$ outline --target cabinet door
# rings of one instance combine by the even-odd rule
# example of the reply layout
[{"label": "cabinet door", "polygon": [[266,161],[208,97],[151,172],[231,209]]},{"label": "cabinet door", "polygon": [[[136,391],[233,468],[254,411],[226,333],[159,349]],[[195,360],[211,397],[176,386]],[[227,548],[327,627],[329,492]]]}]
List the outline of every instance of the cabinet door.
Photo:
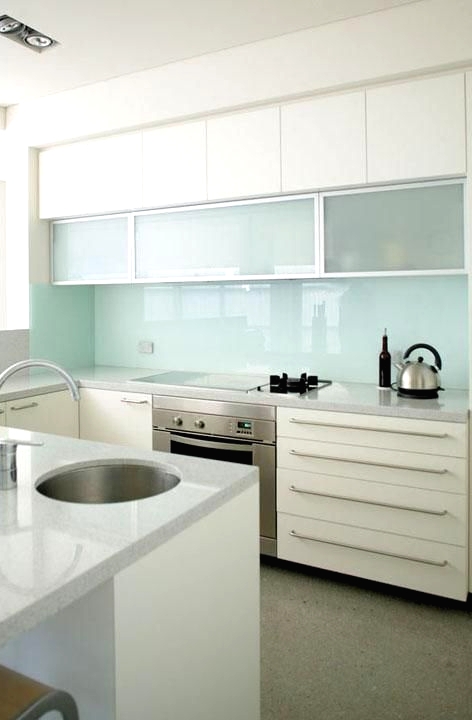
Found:
[{"label": "cabinet door", "polygon": [[41,151],[39,157],[39,178],[40,218],[50,218],[134,209],[142,206],[142,145],[140,132],[134,132],[55,147]]},{"label": "cabinet door", "polygon": [[5,403],[6,407],[6,426],[33,431],[42,432],[75,437],[79,437],[79,418],[78,403],[73,400],[67,390],[34,396],[30,396]]},{"label": "cabinet door", "polygon": [[56,283],[65,282],[75,282],[124,281],[130,278],[128,259],[128,233],[129,217],[120,215],[100,218],[80,219],[52,223],[52,281]]},{"label": "cabinet door", "polygon": [[263,202],[241,203],[175,212],[160,212],[138,215],[135,220],[136,234],[136,276],[138,280],[183,280],[187,278],[232,279],[279,275],[296,276],[313,274],[316,269],[315,244],[315,204],[313,198],[304,197],[281,201],[273,200]]},{"label": "cabinet door", "polygon": [[365,92],[357,92],[289,104],[281,107],[282,191],[304,190],[366,183],[365,99]]},{"label": "cabinet door", "polygon": [[464,240],[464,187],[462,181],[426,184],[409,187],[386,188],[372,191],[325,195],[322,202],[323,224],[323,268],[325,273],[352,273],[422,271],[463,271],[465,267]]},{"label": "cabinet door", "polygon": [[464,74],[458,74],[391,85],[367,90],[367,178],[369,182],[454,175],[464,175],[466,170],[465,147],[465,117]]},{"label": "cabinet door", "polygon": [[4,403],[0,403],[0,426],[2,426],[6,425],[6,404]]},{"label": "cabinet door", "polygon": [[265,108],[222,117],[211,118],[207,122],[208,194],[209,199],[252,196],[280,192],[280,121],[278,108]]},{"label": "cabinet door", "polygon": [[204,120],[166,127],[150,129],[143,132],[143,206],[148,207],[155,207],[203,201],[207,198],[206,179],[206,129]]},{"label": "cabinet door", "polygon": [[81,388],[80,395],[80,438],[82,439],[126,445],[148,450],[152,450],[152,406],[151,395],[85,388]]}]

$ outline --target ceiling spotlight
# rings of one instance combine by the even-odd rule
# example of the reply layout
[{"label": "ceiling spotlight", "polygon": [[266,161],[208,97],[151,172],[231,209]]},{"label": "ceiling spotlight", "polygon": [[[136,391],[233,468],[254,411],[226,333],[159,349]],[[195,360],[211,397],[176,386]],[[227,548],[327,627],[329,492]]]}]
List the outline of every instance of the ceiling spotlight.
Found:
[{"label": "ceiling spotlight", "polygon": [[32,46],[36,48],[44,48],[48,47],[53,43],[52,39],[46,36],[36,33],[26,35],[25,40],[27,44]]},{"label": "ceiling spotlight", "polygon": [[24,28],[24,24],[17,20],[8,16],[3,16],[0,20],[0,32],[6,34],[15,33],[19,33]]},{"label": "ceiling spotlight", "polygon": [[0,34],[16,42],[28,47],[36,52],[41,52],[46,49],[58,44],[55,40],[18,20],[7,15],[0,15]]}]

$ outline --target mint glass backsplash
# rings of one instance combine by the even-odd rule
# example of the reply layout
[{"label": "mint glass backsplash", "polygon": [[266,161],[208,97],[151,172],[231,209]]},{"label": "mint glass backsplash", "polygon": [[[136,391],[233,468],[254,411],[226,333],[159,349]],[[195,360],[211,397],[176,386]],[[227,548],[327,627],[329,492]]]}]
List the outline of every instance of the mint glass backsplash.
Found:
[{"label": "mint glass backsplash", "polygon": [[[272,282],[147,285],[103,285],[92,288],[74,288],[78,294],[68,296],[65,304],[60,291],[73,288],[51,288],[50,295],[32,293],[32,304],[52,305],[47,312],[60,323],[57,328],[50,327],[46,318],[39,324],[35,307],[36,327],[32,327],[32,348],[40,341],[35,336],[39,328],[58,353],[81,355],[74,332],[73,306],[82,318],[79,334],[93,326],[93,320],[87,319],[90,297],[85,290],[94,291],[95,364],[163,369],[200,370],[230,372],[289,372],[312,371],[321,377],[341,381],[376,383],[382,330],[387,326],[391,352],[404,350],[413,343],[422,342],[435,346],[443,359],[442,385],[447,388],[468,388],[468,318],[467,276],[446,276],[351,278],[320,280],[281,280]],[[153,341],[154,354],[139,354],[137,347],[139,340]],[[63,316],[71,313],[69,324]]]},{"label": "mint glass backsplash", "polygon": [[52,360],[67,368],[84,367],[94,365],[94,288],[90,286],[55,286],[48,284],[32,284],[30,288],[30,357]]}]

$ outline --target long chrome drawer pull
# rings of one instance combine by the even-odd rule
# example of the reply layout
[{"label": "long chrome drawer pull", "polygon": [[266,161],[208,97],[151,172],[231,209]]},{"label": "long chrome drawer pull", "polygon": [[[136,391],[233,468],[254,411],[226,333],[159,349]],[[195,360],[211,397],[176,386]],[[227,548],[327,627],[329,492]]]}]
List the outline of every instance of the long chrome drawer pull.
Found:
[{"label": "long chrome drawer pull", "polygon": [[26,409],[33,408],[38,406],[38,403],[34,402],[20,406],[10,406],[9,410],[16,411]]},{"label": "long chrome drawer pull", "polygon": [[393,553],[376,549],[369,548],[361,546],[338,542],[310,536],[299,533],[293,530],[291,530],[289,534],[294,537],[336,546],[382,555],[411,561],[438,567],[444,567],[449,563],[445,560],[441,561],[436,561],[418,557]]},{"label": "long chrome drawer pull", "polygon": [[339,461],[365,465],[379,467],[392,468],[398,470],[405,470],[422,472],[442,475],[447,473],[448,469],[438,469],[440,470],[403,465],[396,465],[355,459],[324,455],[319,455],[297,451],[297,450],[292,449],[288,452],[292,455],[317,459]]},{"label": "long chrome drawer pull", "polygon": [[123,403],[132,404],[138,404],[136,405],[145,404],[149,404],[149,402],[150,401],[141,399],[142,400],[134,400],[125,398],[121,398],[121,400],[119,400]]},{"label": "long chrome drawer pull", "polygon": [[343,500],[388,508],[401,510],[405,510],[427,514],[437,516],[444,516],[447,514],[447,510],[434,510],[421,508],[374,501],[346,496],[341,495],[324,493],[298,488],[291,484],[288,489],[293,492]]},{"label": "long chrome drawer pull", "polygon": [[304,420],[293,418],[289,418],[290,423],[305,425],[325,427],[330,427],[344,429],[360,430],[376,432],[382,432],[394,434],[408,435],[440,439],[446,438],[449,435],[446,433],[430,433],[418,431],[396,430],[386,428],[357,426],[353,425],[343,425],[335,423],[331,423],[311,421]]}]

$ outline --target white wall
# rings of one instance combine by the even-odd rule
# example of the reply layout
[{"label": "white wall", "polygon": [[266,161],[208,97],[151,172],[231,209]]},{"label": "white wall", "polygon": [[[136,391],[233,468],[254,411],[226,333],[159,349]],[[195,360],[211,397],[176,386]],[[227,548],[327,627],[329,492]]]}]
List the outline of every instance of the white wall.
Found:
[{"label": "white wall", "polygon": [[7,112],[7,130],[21,135],[29,145],[44,146],[77,138],[114,132],[129,128],[165,122],[240,107],[362,84],[464,66],[472,64],[472,3],[468,0],[424,0],[418,2],[285,35],[98,83],[9,108]]},{"label": "white wall", "polygon": [[[30,194],[30,172],[29,167],[30,149],[20,141],[16,142],[12,140],[7,147],[6,200],[5,224],[6,228],[5,257],[5,266],[8,270],[5,279],[6,303],[6,316],[5,321],[1,329],[29,328],[29,216]],[[38,183],[35,177],[35,188]]]}]

